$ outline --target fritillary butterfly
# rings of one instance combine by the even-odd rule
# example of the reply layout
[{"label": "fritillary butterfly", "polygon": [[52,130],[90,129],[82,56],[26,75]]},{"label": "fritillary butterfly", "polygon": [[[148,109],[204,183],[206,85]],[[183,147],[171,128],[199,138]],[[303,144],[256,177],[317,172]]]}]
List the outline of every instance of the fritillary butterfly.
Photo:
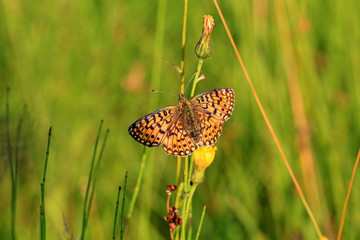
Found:
[{"label": "fritillary butterfly", "polygon": [[188,100],[181,94],[179,96],[179,105],[175,105],[162,108],[141,118],[135,122],[129,127],[128,132],[135,140],[148,147],[156,147],[162,145],[163,150],[169,154],[177,156],[186,156],[194,152],[199,146],[209,146],[215,144],[219,137],[222,131],[223,122],[227,121],[230,117],[233,111],[234,105],[234,90],[227,88],[221,88],[202,93]]}]

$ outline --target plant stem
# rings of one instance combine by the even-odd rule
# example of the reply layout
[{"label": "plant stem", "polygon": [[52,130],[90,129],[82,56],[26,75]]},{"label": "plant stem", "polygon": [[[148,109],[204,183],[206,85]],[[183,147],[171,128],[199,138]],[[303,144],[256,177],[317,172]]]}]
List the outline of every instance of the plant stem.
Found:
[{"label": "plant stem", "polygon": [[116,236],[116,227],[117,219],[119,204],[120,194],[121,190],[121,186],[119,186],[118,191],[116,204],[115,213],[114,221],[113,230],[113,240],[115,240]]},{"label": "plant stem", "polygon": [[[180,178],[181,166],[181,158],[179,155],[177,158],[177,164],[176,179],[176,186],[178,186],[180,182]],[[178,192],[178,189],[177,190]]]},{"label": "plant stem", "polygon": [[191,240],[192,234],[192,204],[190,204],[190,208],[187,210],[189,214],[189,218],[188,216],[189,221],[189,225],[188,236],[187,240]]},{"label": "plant stem", "polygon": [[126,170],[125,179],[124,185],[123,198],[122,204],[121,217],[121,227],[120,236],[121,240],[123,240],[124,234],[124,211],[125,203],[126,189],[128,173]]},{"label": "plant stem", "polygon": [[191,95],[190,97],[193,97],[194,95],[196,86],[199,80],[198,80],[202,67],[204,60],[205,59],[199,59],[197,68],[195,78],[194,76],[194,80],[192,88]]},{"label": "plant stem", "polygon": [[15,175],[14,164],[12,160],[11,140],[10,135],[10,120],[9,99],[9,94],[10,88],[6,88],[6,98],[5,102],[6,106],[6,131],[8,150],[8,155],[9,165],[11,177],[11,239],[15,240],[16,236],[15,235],[15,222],[16,202],[16,184]]},{"label": "plant stem", "polygon": [[[162,65],[163,50],[163,46],[166,18],[166,12],[167,0],[159,0],[158,5],[156,19],[155,35],[154,39],[153,62],[151,74],[151,88],[156,90],[160,90],[160,81]],[[153,105],[158,103],[160,97],[156,94],[151,97],[149,107],[153,108]]]},{"label": "plant stem", "polygon": [[196,232],[196,236],[195,240],[198,240],[199,238],[200,233],[202,226],[206,210],[206,205],[204,205],[200,221],[197,233]]},{"label": "plant stem", "polygon": [[125,226],[125,230],[126,230],[130,220],[132,216],[136,201],[139,193],[142,180],[143,179],[144,171],[147,160],[146,148],[144,148],[144,149],[141,162],[139,173],[137,180],[137,181],[132,198],[130,202],[129,210],[128,212],[126,221]]},{"label": "plant stem", "polygon": [[93,197],[94,195],[97,178],[97,174],[102,157],[105,147],[109,131],[109,129],[107,129],[104,139],[104,141],[97,160],[96,165],[94,169],[93,179],[92,184],[90,195],[89,202],[87,206],[87,211],[86,223],[88,222],[90,210],[92,203]]},{"label": "plant stem", "polygon": [[185,230],[187,222],[190,207],[191,201],[192,203],[192,198],[194,194],[198,184],[194,183],[190,190],[189,196],[188,196],[186,201],[184,201],[183,207],[184,207],[183,211],[182,228],[181,236],[181,240],[185,240]]},{"label": "plant stem", "polygon": [[180,91],[183,95],[184,94],[185,86],[185,55],[186,37],[186,32],[187,18],[188,4],[188,0],[184,0],[184,4],[183,19],[182,38],[182,47],[181,64],[180,68],[181,70],[181,74],[180,72],[181,78],[181,84]]},{"label": "plant stem", "polygon": [[45,205],[45,200],[44,202],[45,196],[45,186],[46,178],[47,166],[49,154],[50,145],[52,132],[52,127],[50,127],[48,135],[48,139],[47,148],[44,166],[43,176],[41,184],[41,195],[40,214],[40,239],[44,240],[45,238],[46,240],[46,224]]},{"label": "plant stem", "polygon": [[12,238],[13,240],[16,239],[15,223],[16,213],[16,207],[17,193],[17,189],[18,169],[18,165],[19,147],[19,143],[21,130],[23,119],[22,121],[22,117],[19,121],[19,123],[17,129],[16,137],[15,150],[15,167],[14,172],[15,170],[14,177],[14,183],[12,191],[12,198],[11,211],[12,209],[11,216],[12,216],[11,221],[11,228]]},{"label": "plant stem", "polygon": [[345,217],[347,206],[351,191],[353,182],[357,168],[360,158],[360,148],[355,162],[355,163],[352,174],[348,188],[348,189],[344,205],[342,215],[339,229],[337,237],[337,240],[340,240],[341,238],[343,226],[345,219]]},{"label": "plant stem", "polygon": [[177,188],[178,191],[176,193],[175,204],[175,208],[179,208],[180,204],[180,201],[184,186],[183,182],[182,184],[181,182]]},{"label": "plant stem", "polygon": [[191,183],[192,171],[193,167],[193,163],[194,163],[193,159],[193,155],[191,155],[190,158],[190,165],[189,169],[188,173],[189,171],[188,183],[192,184]]},{"label": "plant stem", "polygon": [[188,191],[188,167],[189,163],[188,160],[188,156],[186,156],[185,159],[184,174],[184,189],[185,195]]},{"label": "plant stem", "polygon": [[87,216],[88,212],[86,211],[87,209],[88,200],[90,187],[93,175],[94,164],[96,155],[97,149],[100,133],[102,128],[103,120],[101,120],[100,123],[99,127],[98,132],[95,143],[93,155],[90,168],[87,186],[85,196],[83,208],[83,209],[82,229],[80,239],[83,240],[84,238],[85,230],[87,223],[88,216],[87,218]]},{"label": "plant stem", "polygon": [[[175,208],[179,209],[180,204],[182,204],[182,206],[184,206],[183,203],[180,202],[184,187],[184,183],[182,181],[177,188],[176,196],[175,201],[175,205],[174,203]],[[175,231],[175,237],[176,235],[175,239],[179,240],[179,231],[180,233],[179,229],[181,227],[177,227]]]}]

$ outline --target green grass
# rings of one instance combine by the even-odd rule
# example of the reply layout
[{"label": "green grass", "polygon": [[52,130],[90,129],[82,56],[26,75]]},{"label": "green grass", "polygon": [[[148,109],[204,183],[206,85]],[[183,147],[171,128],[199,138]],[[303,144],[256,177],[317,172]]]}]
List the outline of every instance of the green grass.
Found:
[{"label": "green grass", "polygon": [[[76,240],[81,234],[83,204],[97,126],[100,119],[104,119],[106,126],[111,130],[97,175],[96,188],[86,232],[86,239],[111,239],[113,231],[115,190],[123,180],[125,172],[129,172],[125,198],[130,201],[134,192],[141,163],[143,148],[128,135],[127,128],[138,118],[163,106],[177,104],[177,98],[163,94],[149,94],[150,88],[178,94],[180,87],[180,75],[162,57],[180,66],[183,1],[160,1],[163,8],[158,11],[158,2],[128,1],[81,1],[46,1],[39,4],[15,1],[3,1],[0,5],[0,133],[0,239],[11,239],[11,177],[8,158],[5,98],[7,85],[11,88],[10,101],[10,135],[14,149],[18,120],[23,119],[18,146],[18,168],[15,228],[17,239],[38,239],[40,235],[39,209],[41,196],[39,186],[43,171],[44,151],[49,125],[54,128],[46,177],[46,239],[61,239],[66,237],[62,212]],[[212,1],[189,1],[185,66],[187,82],[195,71],[198,60],[192,52],[200,36],[202,14],[212,14],[215,19],[212,56],[203,64],[202,71],[208,77],[197,85],[196,93],[222,87],[232,87],[235,92],[235,110],[230,120],[224,124],[224,130],[217,144],[218,150],[213,164],[207,169],[204,183],[198,186],[192,202],[193,237],[200,221],[203,205],[207,206],[199,239],[317,239],[316,234],[257,107]],[[309,126],[308,133],[310,137],[321,208],[313,211],[323,233],[332,240],[336,236],[348,186],[360,142],[360,88],[358,67],[360,63],[360,9],[356,0],[344,2],[337,0],[325,2],[307,0],[300,2],[286,2],[287,23],[291,28],[291,45],[295,51],[297,73],[305,111]],[[276,18],[274,2],[229,0],[219,2],[248,71],[280,142],[302,187],[304,182],[292,109],[279,28]],[[147,151],[148,156],[139,195],[126,232],[127,239],[169,239],[168,225],[163,219],[166,214],[166,185],[176,183],[176,160],[158,148],[152,148]],[[344,225],[343,239],[359,239],[360,207],[359,177],[355,176]],[[27,105],[27,114],[23,117],[23,104]]]}]

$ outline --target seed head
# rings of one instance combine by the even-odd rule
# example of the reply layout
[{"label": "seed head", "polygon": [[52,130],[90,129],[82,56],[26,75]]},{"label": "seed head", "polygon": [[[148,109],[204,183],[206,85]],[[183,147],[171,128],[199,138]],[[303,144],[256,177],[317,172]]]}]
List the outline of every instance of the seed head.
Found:
[{"label": "seed head", "polygon": [[211,41],[210,39],[214,24],[214,20],[212,16],[210,15],[204,15],[203,18],[203,27],[201,37],[197,44],[196,44],[194,52],[200,59],[204,59],[204,60],[210,57],[212,50]]}]

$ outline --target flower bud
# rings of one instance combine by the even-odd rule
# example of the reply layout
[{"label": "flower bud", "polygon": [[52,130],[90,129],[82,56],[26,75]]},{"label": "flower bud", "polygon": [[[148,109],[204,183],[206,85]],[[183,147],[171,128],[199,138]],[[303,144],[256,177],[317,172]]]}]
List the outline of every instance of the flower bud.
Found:
[{"label": "flower bud", "polygon": [[197,44],[196,44],[194,52],[200,59],[207,59],[211,54],[212,50],[211,41],[210,39],[214,24],[214,20],[212,16],[210,15],[204,15],[203,18],[203,27],[201,37]]},{"label": "flower bud", "polygon": [[207,147],[199,147],[195,153],[194,151],[193,158],[195,165],[195,169],[192,176],[192,181],[197,184],[203,182],[203,181],[205,170],[213,161],[215,156],[215,153],[218,147],[214,147],[211,146]]}]

